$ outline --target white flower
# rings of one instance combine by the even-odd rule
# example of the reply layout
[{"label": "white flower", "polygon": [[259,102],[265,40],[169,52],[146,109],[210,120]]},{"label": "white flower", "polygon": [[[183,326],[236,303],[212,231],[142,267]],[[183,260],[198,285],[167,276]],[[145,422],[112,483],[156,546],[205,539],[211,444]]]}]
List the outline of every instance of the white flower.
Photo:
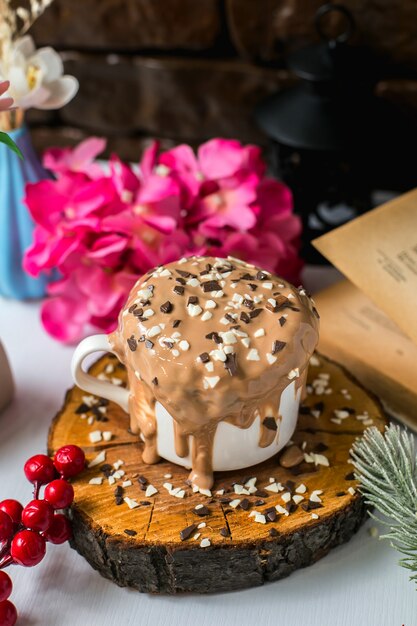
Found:
[{"label": "white flower", "polygon": [[75,77],[68,75],[63,75],[63,65],[60,57],[50,46],[36,50],[32,37],[27,35],[17,40],[13,44],[6,59],[0,59],[0,79],[9,80],[10,86],[7,95],[14,98],[15,106],[25,109],[33,107],[40,109],[57,109],[65,105],[74,97],[78,90],[78,82]]}]

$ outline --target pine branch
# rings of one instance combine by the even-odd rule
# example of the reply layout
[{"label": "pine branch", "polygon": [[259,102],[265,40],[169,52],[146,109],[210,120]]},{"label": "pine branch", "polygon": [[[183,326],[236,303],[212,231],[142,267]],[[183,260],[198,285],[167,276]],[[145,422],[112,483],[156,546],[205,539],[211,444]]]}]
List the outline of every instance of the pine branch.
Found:
[{"label": "pine branch", "polygon": [[389,528],[389,532],[380,538],[390,540],[391,546],[405,556],[398,563],[412,572],[410,579],[417,582],[417,456],[413,436],[398,426],[391,424],[382,435],[375,427],[367,429],[363,437],[354,443],[351,452],[356,476],[360,482],[360,490],[364,495],[367,502],[389,520],[383,520],[371,513],[371,516]]}]

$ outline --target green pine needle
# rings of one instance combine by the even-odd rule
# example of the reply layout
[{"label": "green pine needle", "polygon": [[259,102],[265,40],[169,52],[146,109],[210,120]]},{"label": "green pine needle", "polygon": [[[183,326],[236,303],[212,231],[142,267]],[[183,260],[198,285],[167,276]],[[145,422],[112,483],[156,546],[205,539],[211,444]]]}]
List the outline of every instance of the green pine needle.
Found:
[{"label": "green pine needle", "polygon": [[404,555],[399,564],[413,572],[409,579],[417,582],[417,456],[413,436],[398,426],[392,424],[385,429],[384,435],[374,427],[365,430],[364,436],[353,444],[351,453],[357,477],[360,482],[360,489],[368,503],[389,520],[382,520],[371,513],[370,515],[389,528],[389,532],[380,538],[390,540],[391,546]]},{"label": "green pine needle", "polygon": [[18,147],[8,134],[3,132],[0,132],[0,143],[4,143],[6,145],[13,151],[17,154],[20,159],[24,159],[22,153]]}]

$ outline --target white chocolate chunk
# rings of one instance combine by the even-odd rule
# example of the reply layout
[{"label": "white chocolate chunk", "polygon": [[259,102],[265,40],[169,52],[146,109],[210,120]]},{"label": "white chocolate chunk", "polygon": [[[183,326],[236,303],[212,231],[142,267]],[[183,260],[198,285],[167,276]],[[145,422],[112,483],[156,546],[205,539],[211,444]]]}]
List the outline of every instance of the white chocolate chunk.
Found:
[{"label": "white chocolate chunk", "polygon": [[102,439],[102,434],[100,430],[96,430],[89,433],[89,439],[91,443],[97,443],[101,441]]},{"label": "white chocolate chunk", "polygon": [[271,290],[273,287],[273,283],[271,282],[262,282],[262,287],[265,289]]},{"label": "white chocolate chunk", "polygon": [[143,317],[148,318],[152,317],[154,315],[154,311],[151,309],[146,309],[143,314]]},{"label": "white chocolate chunk", "polygon": [[158,493],[158,491],[153,485],[149,484],[146,490],[145,495],[146,497],[150,497]]},{"label": "white chocolate chunk", "polygon": [[213,377],[206,377],[204,378],[210,388],[214,388],[217,384],[219,382],[220,378],[219,376],[215,376]]},{"label": "white chocolate chunk", "polygon": [[189,350],[190,346],[189,342],[186,340],[181,340],[178,345],[179,345],[179,347],[182,351],[186,351]]},{"label": "white chocolate chunk", "polygon": [[277,361],[277,357],[271,353],[267,353],[266,356],[267,360],[269,364],[273,364]]},{"label": "white chocolate chunk", "polygon": [[258,338],[259,337],[265,336],[265,332],[264,328],[260,328],[256,330],[254,334],[254,337]]},{"label": "white chocolate chunk", "polygon": [[140,505],[137,501],[128,497],[124,497],[123,499],[126,504],[128,505],[129,509],[133,509],[139,507]]},{"label": "white chocolate chunk", "polygon": [[307,489],[306,485],[303,483],[302,482],[295,490],[295,492],[299,494],[303,494],[306,493]]},{"label": "white chocolate chunk", "polygon": [[200,543],[200,547],[202,548],[206,548],[210,546],[211,544],[210,539],[208,538],[203,538]]},{"label": "white chocolate chunk", "polygon": [[158,325],[154,325],[156,326],[152,326],[147,332],[147,337],[151,338],[156,336],[161,333],[161,327]]},{"label": "white chocolate chunk", "polygon": [[224,344],[229,345],[237,343],[237,340],[235,334],[231,331],[226,332],[220,333],[220,335],[223,340]]},{"label": "white chocolate chunk", "polygon": [[103,482],[103,477],[97,476],[99,477],[94,477],[89,480],[89,484],[94,485],[101,485]]},{"label": "white chocolate chunk", "polygon": [[259,361],[260,359],[259,354],[257,349],[253,348],[252,348],[249,352],[247,356],[247,360],[254,361]]},{"label": "white chocolate chunk", "polygon": [[293,496],[292,499],[293,500],[295,504],[299,504],[303,499],[304,501],[304,496],[296,494],[296,495]]},{"label": "white chocolate chunk", "polygon": [[205,306],[206,309],[213,309],[217,307],[217,303],[212,300],[207,300]]},{"label": "white chocolate chunk", "polygon": [[192,317],[195,317],[201,314],[202,312],[202,308],[197,304],[188,304],[187,306],[187,310],[188,314]]},{"label": "white chocolate chunk", "polygon": [[225,352],[221,349],[215,349],[210,352],[210,356],[215,360],[225,362],[227,359]]},{"label": "white chocolate chunk", "polygon": [[288,375],[288,379],[291,380],[295,378],[299,377],[299,368],[295,368],[291,370]]},{"label": "white chocolate chunk", "polygon": [[211,319],[213,317],[211,312],[207,311],[205,311],[201,317],[202,322],[203,321],[207,321]]}]

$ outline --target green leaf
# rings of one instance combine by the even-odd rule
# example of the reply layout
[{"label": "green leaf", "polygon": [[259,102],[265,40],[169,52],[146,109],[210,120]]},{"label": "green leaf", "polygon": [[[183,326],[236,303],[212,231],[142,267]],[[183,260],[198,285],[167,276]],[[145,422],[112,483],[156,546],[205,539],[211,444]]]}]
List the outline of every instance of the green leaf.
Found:
[{"label": "green leaf", "polygon": [[20,159],[23,159],[23,155],[22,153],[16,144],[10,137],[7,133],[1,132],[0,133],[0,143],[3,143],[8,146],[11,150],[17,154]]}]

